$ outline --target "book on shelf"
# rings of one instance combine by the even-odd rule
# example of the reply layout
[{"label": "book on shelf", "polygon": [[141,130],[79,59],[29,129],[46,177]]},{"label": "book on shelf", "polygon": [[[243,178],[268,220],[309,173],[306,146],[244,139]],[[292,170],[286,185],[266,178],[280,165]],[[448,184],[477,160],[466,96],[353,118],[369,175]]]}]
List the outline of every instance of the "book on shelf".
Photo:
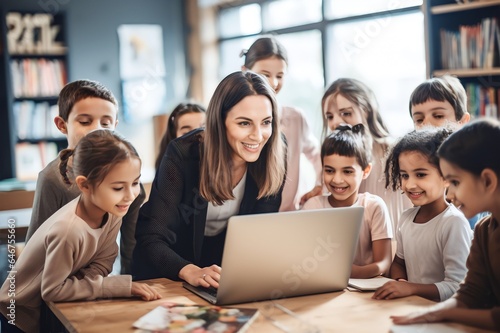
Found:
[{"label": "book on shelf", "polygon": [[497,118],[499,117],[500,103],[500,89],[493,87],[486,87],[479,84],[473,83],[467,83],[465,87],[468,103],[468,110],[472,117],[490,117]]},{"label": "book on shelf", "polygon": [[58,116],[58,106],[55,104],[51,105],[47,102],[36,102],[32,100],[24,100],[13,103],[13,108],[18,140],[30,140],[64,138],[64,134],[59,131],[53,121],[56,116]]},{"label": "book on shelf", "polygon": [[21,59],[14,59],[10,61],[10,65],[12,77],[12,82],[14,97],[18,98],[29,97],[47,97],[57,96],[67,82],[67,77],[64,60],[60,59],[32,58],[25,58]]},{"label": "book on shelf", "polygon": [[496,17],[485,18],[479,23],[475,25],[460,25],[457,31],[453,31],[441,29],[440,33],[441,43],[441,64],[442,68],[449,69],[492,68],[499,65],[500,41],[500,31],[498,25],[498,21]]},{"label": "book on shelf", "polygon": [[146,314],[133,323],[133,327],[138,329],[136,333],[156,332],[173,333],[195,332],[200,333],[236,332],[241,333],[245,332],[258,315],[258,310],[256,309],[233,307],[223,307],[212,305],[193,305],[181,304],[170,302],[165,302]]}]

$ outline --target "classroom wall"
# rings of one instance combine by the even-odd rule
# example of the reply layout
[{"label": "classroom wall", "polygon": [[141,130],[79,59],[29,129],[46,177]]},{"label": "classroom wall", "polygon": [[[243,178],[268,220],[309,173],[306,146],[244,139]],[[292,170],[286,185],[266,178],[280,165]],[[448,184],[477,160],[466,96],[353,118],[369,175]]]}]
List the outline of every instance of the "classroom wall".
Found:
[{"label": "classroom wall", "polygon": [[[188,87],[186,53],[186,31],[184,17],[184,5],[182,0],[118,0],[1,0],[0,6],[5,12],[10,10],[51,12],[63,10],[66,14],[66,39],[69,51],[68,59],[69,81],[86,78],[99,81],[111,89],[119,101],[121,107],[122,101],[121,86],[119,74],[119,49],[117,29],[120,24],[160,24],[163,30],[166,76],[167,98],[165,113],[186,96]],[[121,119],[117,130],[131,141],[136,147],[143,160],[146,171],[142,173],[148,176],[154,164],[153,120],[142,121],[131,124],[126,124],[120,114]]]}]

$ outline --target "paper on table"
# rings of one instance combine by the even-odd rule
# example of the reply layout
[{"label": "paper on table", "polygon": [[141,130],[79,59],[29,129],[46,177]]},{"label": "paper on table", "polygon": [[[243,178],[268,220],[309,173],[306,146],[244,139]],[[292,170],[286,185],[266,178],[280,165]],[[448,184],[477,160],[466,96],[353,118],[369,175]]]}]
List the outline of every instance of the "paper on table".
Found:
[{"label": "paper on table", "polygon": [[383,285],[387,282],[395,280],[388,278],[380,276],[378,277],[366,279],[352,279],[354,278],[349,279],[348,286],[349,286],[362,291],[374,291]]},{"label": "paper on table", "polygon": [[390,333],[461,333],[464,331],[449,326],[444,324],[438,323],[428,323],[424,324],[402,325],[393,325],[390,329]]}]

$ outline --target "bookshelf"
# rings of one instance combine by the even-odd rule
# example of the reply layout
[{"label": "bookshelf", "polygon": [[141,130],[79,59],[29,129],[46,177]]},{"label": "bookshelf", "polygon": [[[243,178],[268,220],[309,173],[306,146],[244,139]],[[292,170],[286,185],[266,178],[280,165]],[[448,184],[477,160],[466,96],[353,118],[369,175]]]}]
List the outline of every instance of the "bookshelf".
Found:
[{"label": "bookshelf", "polygon": [[447,0],[424,0],[423,6],[425,25],[427,72],[427,77],[441,76],[445,74],[450,74],[458,77],[466,88],[469,103],[468,108],[473,117],[486,116],[492,116],[499,117],[500,113],[500,17],[500,0],[467,0],[463,1]]},{"label": "bookshelf", "polygon": [[0,179],[15,178],[22,180],[35,180],[38,173],[45,165],[56,157],[58,152],[68,145],[65,136],[58,131],[53,122],[54,117],[58,115],[57,100],[58,93],[67,82],[67,51],[64,32],[64,14],[37,13],[31,12],[3,11],[2,16],[2,24],[0,48],[1,57],[0,88],[0,108],[0,132],[2,132],[2,147],[0,151],[1,166]]}]

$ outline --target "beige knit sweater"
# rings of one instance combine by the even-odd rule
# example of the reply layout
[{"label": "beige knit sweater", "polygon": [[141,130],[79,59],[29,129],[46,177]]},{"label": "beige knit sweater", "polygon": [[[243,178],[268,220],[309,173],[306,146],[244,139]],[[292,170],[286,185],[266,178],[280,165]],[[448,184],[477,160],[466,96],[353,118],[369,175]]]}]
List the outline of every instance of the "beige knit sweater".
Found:
[{"label": "beige knit sweater", "polygon": [[[119,297],[131,297],[131,276],[127,275],[113,276],[108,276],[118,252],[118,247],[116,239],[121,223],[121,218],[109,214],[107,221],[101,228],[93,229],[75,214],[80,195],[52,215],[36,232],[27,244],[0,291],[0,312],[9,320],[15,319],[16,326],[29,333],[43,331],[39,326],[40,308],[42,301],[58,301],[91,300],[98,298]],[[12,304],[16,304],[14,310]]]}]

